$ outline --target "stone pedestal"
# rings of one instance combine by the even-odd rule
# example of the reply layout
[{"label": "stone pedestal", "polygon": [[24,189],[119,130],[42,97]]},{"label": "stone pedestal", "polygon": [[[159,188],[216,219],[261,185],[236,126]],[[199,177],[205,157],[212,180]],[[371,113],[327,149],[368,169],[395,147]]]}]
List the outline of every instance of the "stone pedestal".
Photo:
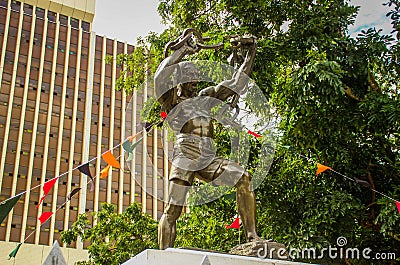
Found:
[{"label": "stone pedestal", "polygon": [[150,249],[142,252],[136,256],[124,263],[124,265],[245,265],[304,265],[307,263],[300,263],[282,260],[264,259],[253,257],[249,257],[234,255],[219,253],[201,251],[181,249],[156,250]]}]

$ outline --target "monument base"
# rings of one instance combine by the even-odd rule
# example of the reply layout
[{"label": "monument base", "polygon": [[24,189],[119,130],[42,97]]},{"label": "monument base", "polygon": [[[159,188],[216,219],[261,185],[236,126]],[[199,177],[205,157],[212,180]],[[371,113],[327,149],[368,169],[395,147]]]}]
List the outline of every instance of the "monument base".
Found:
[{"label": "monument base", "polygon": [[244,265],[242,264],[251,265],[305,265],[308,263],[301,263],[282,260],[268,259],[264,259],[253,257],[249,257],[227,254],[193,250],[169,248],[165,250],[159,250],[149,249],[142,252],[124,263],[124,265],[201,265]]}]

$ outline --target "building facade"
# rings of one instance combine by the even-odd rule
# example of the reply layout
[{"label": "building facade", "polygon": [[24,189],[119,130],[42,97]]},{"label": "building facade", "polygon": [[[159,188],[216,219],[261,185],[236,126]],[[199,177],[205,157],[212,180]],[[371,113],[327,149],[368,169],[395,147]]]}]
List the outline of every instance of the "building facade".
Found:
[{"label": "building facade", "polygon": [[[98,35],[90,30],[94,15],[95,0],[0,0],[0,146],[1,150],[0,167],[0,202],[23,192],[22,196],[0,227],[0,263],[8,258],[8,253],[16,246],[15,242],[23,242],[20,252],[26,252],[31,247],[49,246],[60,237],[60,231],[67,230],[76,219],[79,213],[98,211],[103,201],[116,204],[120,213],[134,201],[141,202],[144,210],[156,219],[160,216],[164,206],[161,199],[167,192],[168,154],[163,151],[163,147],[168,145],[166,131],[153,128],[149,135],[144,135],[143,140],[134,150],[134,159],[126,163],[126,155],[120,143],[140,130],[140,113],[144,101],[153,94],[152,84],[145,84],[145,89],[136,91],[130,95],[115,90],[116,80],[123,66],[117,65],[115,60],[107,65],[105,61],[106,56],[115,56],[120,53],[132,53],[135,47],[130,44]],[[113,148],[113,154],[120,162],[122,170],[112,169],[106,178],[98,177],[106,164],[101,158],[101,153]],[[75,169],[80,165],[89,161],[91,175],[95,176],[94,191],[90,191],[89,178]],[[43,194],[43,183],[57,176],[61,176],[39,207],[38,203]],[[41,226],[38,219],[43,212],[54,212],[48,221]],[[62,207],[71,191],[76,188],[82,189]],[[86,246],[78,242],[73,248],[82,249]]]}]

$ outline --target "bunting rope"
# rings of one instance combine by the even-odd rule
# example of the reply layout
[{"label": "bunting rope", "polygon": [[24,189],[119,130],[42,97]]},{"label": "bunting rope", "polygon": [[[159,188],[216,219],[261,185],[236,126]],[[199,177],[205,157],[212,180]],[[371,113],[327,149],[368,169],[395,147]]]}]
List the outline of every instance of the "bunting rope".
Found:
[{"label": "bunting rope", "polygon": [[[78,170],[82,173],[86,174],[79,170],[80,167],[81,167],[92,162],[97,159],[101,158],[104,154],[113,150],[121,146],[125,142],[133,140],[136,136],[146,130],[142,128],[142,130],[133,136],[130,136],[127,138],[122,142],[108,150],[104,152],[98,156],[93,158],[86,162],[75,167],[68,171],[63,173],[58,176],[51,179],[45,182],[43,185],[55,179],[61,178],[69,173],[71,173],[75,170]],[[42,184],[38,184],[30,189],[19,193],[1,202],[0,201],[0,205],[1,205],[14,198],[18,196],[21,196],[28,192],[36,189],[42,186]],[[140,140],[142,139],[141,137]]]},{"label": "bunting rope", "polygon": [[[365,181],[361,180],[357,178],[352,178],[342,173],[337,171],[330,167],[316,162],[311,158],[309,158],[301,154],[294,152],[297,154],[301,157],[306,159],[306,160],[310,162],[310,161],[317,164],[317,168],[316,175],[318,175],[322,173],[327,170],[329,170],[335,173],[340,176],[341,176],[362,186],[381,195],[382,196],[387,198],[397,203],[399,202],[395,199],[371,187],[369,183]],[[282,147],[286,148],[283,146],[282,146]]]},{"label": "bunting rope", "polygon": [[288,150],[293,152],[301,157],[305,159],[309,162],[311,162],[317,165],[316,177],[327,170],[329,170],[338,175],[346,179],[354,182],[366,188],[379,194],[384,197],[389,199],[395,202],[398,211],[400,214],[400,202],[397,200],[371,187],[371,186],[367,181],[361,180],[357,178],[356,177],[352,178],[340,172],[339,172],[328,166],[315,162],[314,159],[306,157],[306,156],[296,152],[294,152],[292,147],[291,146],[287,146],[279,145],[282,147]]},{"label": "bunting rope", "polygon": [[[344,178],[352,181],[366,188],[379,194],[384,197],[389,199],[395,202],[398,211],[400,214],[400,202],[397,200],[371,187],[371,185],[367,182],[354,177],[354,178],[347,176],[342,173],[335,170],[328,166],[326,166],[315,161],[311,158],[309,158],[299,153],[295,152],[294,153],[305,159],[309,162],[311,161],[313,163],[317,165],[317,167],[316,176],[317,176],[327,170],[329,170]],[[258,138],[262,138],[263,136],[255,132],[248,129],[244,126],[243,128],[246,129],[248,134],[253,136],[258,139]],[[278,144],[280,146],[290,151],[293,151],[293,148],[290,146],[285,146]],[[244,117],[250,114],[249,111],[248,113],[244,115]],[[240,109],[243,110],[245,109]]]},{"label": "bunting rope", "polygon": [[[137,132],[135,135],[127,137],[125,140],[110,149],[82,164],[47,181],[43,185],[43,195],[40,200],[36,208],[38,208],[59,178],[77,169],[82,173],[90,177],[90,179],[85,185],[91,185],[91,191],[93,191],[93,184],[96,178],[100,175],[100,178],[105,177],[108,173],[110,168],[115,167],[122,170],[118,160],[121,156],[115,158],[111,152],[113,150],[121,146],[123,147],[123,150],[129,154],[129,156],[126,162],[132,159],[133,151],[138,144],[143,140],[144,136],[136,140],[132,145],[130,144],[136,137],[144,132],[148,133],[153,126],[158,126],[161,122],[156,123],[146,124],[141,131]],[[0,212],[0,224],[15,205],[22,195],[39,187],[42,185],[38,185],[16,195],[1,202],[0,203],[0,210],[4,210],[4,214]],[[55,212],[43,212],[38,219],[40,222],[39,229],[54,215],[70,201],[71,201],[73,196],[83,188],[79,187],[72,190],[67,196],[67,200],[56,208]],[[90,171],[89,163],[101,157],[108,165],[92,178]],[[9,259],[14,258],[18,252],[22,244],[32,236],[37,231],[36,227],[29,235],[25,237],[23,241],[18,243],[14,250],[9,255]],[[161,113],[162,120],[166,119],[166,113]]]}]

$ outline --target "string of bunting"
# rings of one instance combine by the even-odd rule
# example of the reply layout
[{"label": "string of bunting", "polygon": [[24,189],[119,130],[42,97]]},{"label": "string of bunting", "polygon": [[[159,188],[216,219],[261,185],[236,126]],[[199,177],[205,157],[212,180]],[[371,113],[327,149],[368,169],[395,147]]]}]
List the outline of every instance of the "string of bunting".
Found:
[{"label": "string of bunting", "polygon": [[[93,161],[101,157],[108,165],[99,173],[100,178],[104,178],[108,176],[109,170],[113,168],[117,168],[121,170],[121,166],[117,159],[114,156],[111,151],[121,146],[125,150],[128,155],[127,161],[131,161],[133,158],[133,151],[139,143],[143,141],[143,136],[134,142],[133,141],[137,136],[144,132],[149,132],[153,126],[159,124],[151,123],[145,125],[143,129],[134,135],[129,137],[122,142],[98,156],[93,158],[87,162],[76,167],[47,181],[43,184],[43,194],[36,208],[38,208],[56,183],[59,178],[75,170],[79,170],[83,174],[89,177],[90,181],[86,183],[91,185],[90,191],[93,192],[94,188],[94,181],[97,176],[93,177],[90,170],[89,164]],[[329,170],[341,176],[375,192],[395,202],[398,210],[400,214],[400,202],[391,197],[376,190],[371,187],[368,182],[355,178],[349,177],[327,166],[316,162],[317,167],[316,176],[328,170]],[[23,195],[28,192],[27,190],[7,199],[0,203],[0,222],[1,224],[21,197]],[[45,223],[64,206],[67,202],[71,200],[73,196],[79,192],[82,188],[78,187],[71,191],[68,195],[66,201],[57,208],[55,212],[43,212],[38,219],[40,223],[39,229]],[[36,228],[22,242],[18,243],[14,250],[9,254],[9,258],[15,258],[22,244],[32,235],[36,232]],[[236,217],[231,225],[226,225],[227,230],[228,228],[240,229],[240,219]],[[264,136],[247,129],[247,133],[257,138],[261,138]],[[163,121],[168,117],[167,112],[161,112],[160,114]],[[308,158],[300,154],[299,155],[307,160],[307,161],[315,163],[312,159]],[[280,146],[288,150],[293,151],[293,148],[289,146]],[[31,188],[29,191],[36,189],[42,185],[38,185]]]},{"label": "string of bunting", "polygon": [[[312,158],[309,158],[301,154],[297,153],[297,155],[307,160],[307,161],[317,165],[317,167],[315,179],[316,179],[318,175],[328,170],[346,179],[354,182],[364,187],[381,195],[382,196],[387,198],[395,202],[397,210],[400,214],[400,202],[393,198],[371,187],[371,185],[366,181],[356,178],[357,177],[352,178],[342,173],[335,170],[331,167],[315,162]],[[290,151],[293,151],[293,148],[290,146],[285,146],[279,145],[282,147]]]},{"label": "string of bunting", "polygon": [[[94,181],[97,176],[93,177],[90,170],[89,163],[101,157],[108,165],[99,173],[100,178],[105,178],[112,167],[117,168],[121,170],[121,166],[117,159],[120,157],[115,158],[111,151],[121,146],[128,155],[127,161],[133,160],[133,152],[137,145],[143,140],[143,136],[134,142],[133,141],[137,136],[146,131],[147,133],[154,125],[153,123],[149,126],[145,126],[145,128],[134,135],[129,137],[119,144],[87,162],[76,167],[45,182],[42,187],[43,191],[43,194],[36,206],[37,210],[45,198],[57,182],[59,178],[77,169],[83,174],[88,176],[90,179],[86,185],[90,184],[91,186],[90,191],[93,192],[94,188]],[[1,224],[22,196],[29,191],[31,191],[41,186],[42,185],[37,185],[12,197],[5,200],[0,203],[0,222]],[[64,207],[66,203],[72,199],[82,188],[80,187],[72,190],[67,196],[67,200],[57,208],[55,212],[43,212],[38,219],[40,223],[39,228],[44,224],[55,214]],[[35,228],[22,242],[18,243],[14,249],[9,255],[9,259],[15,258],[22,244],[31,236],[36,232]]]}]

